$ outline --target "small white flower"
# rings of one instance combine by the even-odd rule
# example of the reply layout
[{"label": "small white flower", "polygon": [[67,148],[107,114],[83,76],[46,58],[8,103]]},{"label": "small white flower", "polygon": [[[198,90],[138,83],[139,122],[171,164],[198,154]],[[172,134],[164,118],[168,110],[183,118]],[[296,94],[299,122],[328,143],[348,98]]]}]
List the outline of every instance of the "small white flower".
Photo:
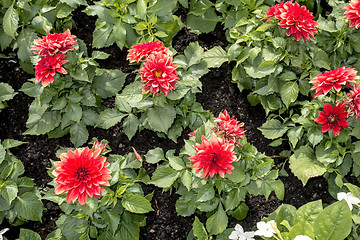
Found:
[{"label": "small white flower", "polygon": [[3,240],[3,234],[9,230],[9,228],[5,228],[1,230],[0,231],[0,240]]},{"label": "small white flower", "polygon": [[276,228],[276,222],[273,220],[266,222],[262,222],[262,221],[257,223],[257,226],[258,230],[253,234],[266,237],[270,238],[271,237],[276,233],[274,227]]},{"label": "small white flower", "polygon": [[313,239],[306,235],[299,235],[295,237],[294,240],[311,240]]},{"label": "small white flower", "polygon": [[351,211],[353,209],[352,204],[358,204],[360,203],[360,199],[354,196],[353,196],[351,192],[346,193],[344,192],[339,192],[338,194],[337,192],[337,197],[340,202],[344,198],[347,203]]},{"label": "small white flower", "polygon": [[237,224],[236,223],[235,230],[230,234],[229,239],[234,240],[256,240],[252,237],[254,237],[254,232],[244,232],[244,231],[241,225]]}]

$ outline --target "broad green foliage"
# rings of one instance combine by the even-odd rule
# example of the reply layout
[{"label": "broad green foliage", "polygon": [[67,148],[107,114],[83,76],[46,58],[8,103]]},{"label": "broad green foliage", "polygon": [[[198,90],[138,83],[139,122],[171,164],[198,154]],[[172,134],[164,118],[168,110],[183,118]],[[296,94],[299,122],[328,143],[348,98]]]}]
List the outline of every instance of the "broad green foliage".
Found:
[{"label": "broad green foliage", "polygon": [[8,149],[19,146],[25,143],[11,139],[6,139],[0,143],[0,203],[0,224],[5,218],[10,224],[19,225],[29,220],[36,221],[41,221],[43,205],[40,199],[40,194],[38,190],[34,185],[34,181],[27,177],[21,177],[24,172],[24,167],[21,161],[16,158]]},{"label": "broad green foliage", "polygon": [[0,83],[0,112],[2,108],[3,109],[7,107],[7,105],[6,101],[10,100],[17,94],[13,91],[15,90],[8,84],[4,83]]},{"label": "broad green foliage", "polygon": [[208,217],[205,226],[196,218],[194,223],[193,234],[200,239],[207,239],[211,235],[218,235],[224,232],[227,226],[228,216],[232,216],[239,220],[244,219],[249,209],[245,203],[245,197],[247,193],[254,195],[264,195],[267,199],[273,190],[278,198],[283,199],[284,195],[284,184],[278,179],[278,170],[271,169],[274,165],[273,160],[258,152],[255,147],[246,142],[246,140],[242,141],[243,146],[236,146],[236,154],[239,160],[232,163],[235,168],[231,174],[226,173],[224,179],[216,174],[213,178],[203,179],[201,173],[195,174],[195,170],[190,162],[188,158],[196,154],[194,147],[196,143],[201,143],[201,136],[211,137],[212,131],[210,127],[214,124],[208,122],[196,130],[196,135],[187,140],[178,157],[174,155],[173,151],[169,151],[164,155],[163,151],[159,148],[151,150],[146,154],[146,161],[150,163],[155,163],[160,164],[153,174],[150,183],[162,188],[167,189],[175,188],[180,196],[176,203],[176,210],[179,215],[184,216],[189,216],[197,212],[206,212]]}]

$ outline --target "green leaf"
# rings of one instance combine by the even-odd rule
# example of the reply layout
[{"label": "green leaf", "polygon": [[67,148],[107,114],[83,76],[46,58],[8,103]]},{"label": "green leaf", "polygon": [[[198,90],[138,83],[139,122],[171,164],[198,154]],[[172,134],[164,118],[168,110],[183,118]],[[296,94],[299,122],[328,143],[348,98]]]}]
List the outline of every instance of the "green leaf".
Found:
[{"label": "green leaf", "polygon": [[175,108],[170,105],[165,105],[165,107],[154,107],[149,109],[148,112],[148,119],[150,127],[154,130],[157,131],[161,132],[166,133],[173,123],[175,119],[176,115]]},{"label": "green leaf", "polygon": [[308,222],[304,221],[302,222],[300,222],[292,226],[290,230],[288,235],[289,239],[294,239],[296,236],[301,235],[305,235],[311,237],[311,239],[314,239],[314,235],[312,227]]},{"label": "green leaf", "polygon": [[117,70],[109,70],[103,69],[99,70],[98,68],[97,76],[94,77],[92,87],[95,91],[98,94],[103,98],[108,98],[116,95],[122,88],[125,82],[125,79],[128,74],[121,72],[123,71]]},{"label": "green leaf", "polygon": [[187,193],[179,198],[176,202],[176,211],[178,215],[183,216],[189,216],[193,214],[194,214],[196,207],[196,193],[190,192]]},{"label": "green leaf", "polygon": [[20,228],[22,229],[20,229],[19,240],[41,240],[41,238],[39,234],[31,230],[27,229]]},{"label": "green leaf", "polygon": [[60,226],[60,228],[66,240],[80,240],[80,238],[82,234],[75,230],[87,224],[86,220],[83,218],[78,218],[70,216],[66,216],[66,218],[62,226]]},{"label": "green leaf", "polygon": [[[5,150],[8,149],[19,146],[27,142],[24,142],[12,139],[5,139],[2,143],[3,146]],[[1,158],[1,150],[0,151],[0,160]],[[0,149],[1,149],[1,145],[0,144]]]},{"label": "green leaf", "polygon": [[204,15],[198,16],[196,16],[192,14],[188,14],[187,17],[186,22],[186,26],[190,27],[190,29],[195,31],[196,34],[203,33],[208,33],[214,30],[216,26],[216,24],[220,21],[220,17],[218,16],[213,8],[209,8]]},{"label": "green leaf", "polygon": [[126,116],[127,115],[120,112],[115,108],[112,109],[106,109],[102,112],[100,113],[98,121],[96,125],[96,127],[105,128],[103,129],[108,129],[113,126],[114,126],[121,121],[124,116]]},{"label": "green leaf", "polygon": [[223,48],[219,46],[216,46],[211,49],[205,52],[204,54],[204,58],[203,58],[206,62],[208,66],[208,68],[218,68],[225,62],[229,60],[229,58],[227,54],[223,49]]},{"label": "green leaf", "polygon": [[65,3],[69,5],[73,8],[79,7],[77,6],[79,5],[83,5],[87,6],[88,5],[86,1],[84,0],[60,0],[60,2]]},{"label": "green leaf", "polygon": [[287,108],[289,107],[290,103],[295,102],[298,96],[299,90],[298,84],[295,82],[287,82],[286,84],[282,86],[280,93],[282,101],[283,101]]},{"label": "green leaf", "polygon": [[36,84],[28,82],[25,82],[19,90],[20,91],[24,92],[27,95],[31,97],[37,97],[41,95],[43,93],[44,89],[41,84]]},{"label": "green leaf", "polygon": [[245,202],[241,202],[239,206],[233,211],[231,211],[231,216],[232,216],[238,220],[240,221],[246,218],[247,214],[249,210],[249,208],[246,204]]},{"label": "green leaf", "polygon": [[275,71],[276,67],[276,63],[273,61],[265,61],[263,62],[259,65],[257,69],[261,72],[266,75],[269,75]]},{"label": "green leaf", "polygon": [[158,16],[168,16],[175,8],[177,4],[177,0],[158,0],[155,5],[151,8],[149,9],[149,13],[153,13],[157,15]]},{"label": "green leaf", "polygon": [[266,138],[271,139],[275,139],[280,137],[287,132],[288,128],[279,121],[280,120],[275,119],[271,119],[267,121],[259,128],[259,129]]},{"label": "green leaf", "polygon": [[[227,196],[226,200],[225,201],[225,210],[227,211],[232,210],[237,207],[239,206],[240,202],[245,200],[245,198],[246,190],[244,189],[235,188],[231,190]],[[241,194],[241,190],[243,190],[243,194]],[[244,196],[241,196],[242,195]]]},{"label": "green leaf", "polygon": [[300,179],[304,185],[306,184],[308,180],[312,177],[320,176],[326,172],[326,168],[320,163],[317,161],[312,148],[308,146],[302,146],[298,149],[294,153],[290,158],[289,162],[290,166],[289,166],[294,175]]},{"label": "green leaf", "polygon": [[5,147],[4,149],[3,145],[0,144],[0,164],[4,161],[6,154]]},{"label": "green leaf", "polygon": [[29,118],[27,122],[27,127],[29,128],[26,132],[22,133],[26,135],[26,134],[39,135],[47,133],[55,129],[59,125],[61,121],[61,117],[58,111],[48,111],[43,114],[43,115],[39,117],[39,115],[36,116],[36,120],[32,121],[34,120],[30,117],[33,115],[29,115]]},{"label": "green leaf", "polygon": [[78,147],[82,145],[88,140],[89,134],[84,123],[80,122],[81,123],[75,123],[70,129],[70,139],[72,143],[73,143],[75,147]]},{"label": "green leaf", "polygon": [[19,15],[14,7],[14,3],[15,3],[14,1],[13,3],[6,11],[3,20],[3,24],[4,32],[8,35],[15,39],[15,37],[18,27],[19,19]]},{"label": "green leaf", "polygon": [[315,220],[323,209],[321,200],[317,200],[317,201],[310,202],[302,206],[297,210],[295,219],[295,223],[299,223],[305,221],[313,225],[313,224]]},{"label": "green leaf", "polygon": [[145,156],[146,162],[150,163],[154,163],[153,164],[165,159],[163,150],[160,148],[157,148],[149,150]]},{"label": "green leaf", "polygon": [[197,237],[198,240],[206,240],[208,239],[208,235],[204,226],[200,221],[196,215],[195,218],[193,225],[193,233],[195,237]]},{"label": "green leaf", "polygon": [[41,221],[42,214],[43,208],[42,202],[39,199],[35,193],[31,192],[27,192],[22,195],[17,197],[14,201],[14,209],[18,214],[21,217],[27,220]]},{"label": "green leaf", "polygon": [[14,90],[9,84],[5,83],[0,83],[0,102],[3,101],[11,100],[16,94],[15,92],[14,94]]},{"label": "green leaf", "polygon": [[110,38],[110,35],[113,29],[113,24],[112,26],[110,22],[105,22],[99,19],[98,19],[96,23],[96,27],[93,33],[93,42],[92,44],[94,48],[101,48],[110,46],[115,40],[115,39]]},{"label": "green leaf", "polygon": [[106,209],[107,210],[103,211],[101,215],[104,220],[104,221],[108,226],[113,235],[114,235],[120,223],[120,215],[114,211],[113,211]]},{"label": "green leaf", "polygon": [[212,216],[207,219],[206,224],[206,228],[210,235],[217,235],[221,233],[226,229],[228,222],[228,218],[223,208],[221,203],[220,202],[218,209]]},{"label": "green leaf", "polygon": [[324,68],[328,70],[330,70],[330,61],[327,53],[324,51],[320,49],[314,54],[314,57],[312,61],[314,65],[315,66],[319,68]]},{"label": "green leaf", "polygon": [[150,182],[158,187],[163,188],[169,188],[175,181],[178,177],[180,173],[177,171],[169,167],[158,167],[160,168],[156,169],[154,173]]},{"label": "green leaf", "polygon": [[65,111],[70,120],[74,121],[75,122],[79,123],[82,117],[82,109],[80,105],[81,104],[69,102],[68,103]]},{"label": "green leaf", "polygon": [[140,19],[145,20],[146,20],[145,17],[146,17],[147,5],[146,0],[138,0],[137,3],[137,13]]},{"label": "green leaf", "polygon": [[187,67],[189,67],[200,62],[203,57],[204,53],[204,49],[200,46],[198,42],[191,42],[188,47],[184,50],[184,55],[187,63]]},{"label": "green leaf", "polygon": [[197,202],[205,202],[210,200],[215,197],[215,192],[212,184],[206,184],[200,187],[197,198]]},{"label": "green leaf", "polygon": [[123,207],[127,210],[131,212],[140,214],[142,213],[146,213],[154,210],[151,206],[151,205],[150,201],[146,199],[146,198],[139,195],[133,194],[125,194],[121,202]]},{"label": "green leaf", "polygon": [[168,157],[169,163],[172,168],[179,171],[184,169],[185,168],[186,168],[184,161],[179,157],[175,156],[170,156],[172,157]]},{"label": "green leaf", "polygon": [[311,127],[308,131],[308,139],[311,144],[315,147],[317,144],[321,142],[324,136],[324,134],[322,132],[321,128],[313,127]]},{"label": "green leaf", "polygon": [[7,200],[9,204],[16,198],[18,192],[18,188],[16,183],[14,180],[10,179],[0,185],[0,194],[1,194],[3,198]]},{"label": "green leaf", "polygon": [[123,125],[123,129],[129,140],[135,135],[138,129],[139,123],[139,121],[135,115],[131,114],[129,114],[129,116],[124,120]]},{"label": "green leaf", "polygon": [[184,170],[181,176],[181,181],[183,184],[188,190],[189,191],[190,191],[192,182],[192,175],[189,170],[185,170],[185,172]]},{"label": "green leaf", "polygon": [[314,231],[316,239],[320,239],[335,240],[345,239],[351,232],[352,224],[351,212],[345,200],[343,200],[334,203],[327,207],[319,214],[314,223]]}]

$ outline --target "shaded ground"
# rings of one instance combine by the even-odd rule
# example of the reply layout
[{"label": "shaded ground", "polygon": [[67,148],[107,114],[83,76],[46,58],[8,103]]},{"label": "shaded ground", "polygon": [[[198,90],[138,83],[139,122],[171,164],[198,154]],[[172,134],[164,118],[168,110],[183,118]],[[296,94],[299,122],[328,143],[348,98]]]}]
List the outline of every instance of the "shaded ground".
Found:
[{"label": "shaded ground", "polygon": [[[37,136],[21,135],[26,129],[25,125],[28,113],[28,108],[33,99],[20,92],[12,100],[8,101],[9,107],[0,112],[0,136],[1,140],[9,138],[28,142],[12,150],[13,154],[19,158],[25,165],[25,175],[33,179],[40,190],[48,188],[47,184],[51,180],[46,171],[51,166],[50,159],[56,159],[55,152],[61,147],[72,147],[68,136],[58,139],[49,139],[45,136]],[[267,119],[261,106],[251,107],[246,98],[247,92],[240,93],[236,85],[231,83],[231,68],[228,64],[224,64],[218,69],[213,69],[207,74],[201,78],[203,85],[203,92],[197,95],[197,100],[204,108],[216,115],[225,109],[240,121],[245,123],[246,134],[249,142],[256,146],[258,150],[271,156],[278,154],[280,150],[267,146],[271,142],[264,138],[258,128]],[[254,230],[256,223],[263,217],[275,210],[280,204],[287,203],[298,207],[310,201],[321,199],[327,204],[335,200],[328,194],[326,181],[322,178],[311,179],[304,188],[297,178],[293,176],[286,166],[289,176],[281,178],[285,185],[285,199],[281,202],[272,194],[266,202],[264,196],[246,196],[246,202],[250,210],[246,219],[240,222],[246,231]],[[141,240],[163,239],[186,239],[186,235],[191,230],[194,217],[178,217],[175,210],[175,202],[179,196],[168,192],[162,193],[160,189],[151,185],[143,187],[145,193],[154,192],[153,205],[155,211],[147,214],[147,225],[140,230]],[[136,135],[130,142],[118,124],[108,130],[89,128],[90,138],[95,137],[108,140],[114,154],[126,154],[132,150],[133,145],[142,156],[150,149],[161,146],[165,151],[169,149],[180,149],[188,133],[184,133],[177,143],[160,138],[153,132],[146,130]],[[218,45],[223,46],[227,44],[221,26],[217,26],[216,30],[209,34],[198,36],[190,33],[185,29],[181,30],[173,40],[173,47],[181,53],[190,42],[198,41],[201,46],[208,48]],[[33,76],[23,72],[15,59],[0,59],[0,82],[7,82],[17,91],[25,81]],[[43,223],[31,222],[21,226],[38,232],[43,238],[56,228],[55,222],[61,212],[55,204],[45,200],[44,204],[47,209],[43,215]],[[127,51],[113,46],[103,50],[111,54],[110,58],[101,62],[101,68],[116,68],[128,73],[133,71],[134,67],[128,65],[126,58]],[[91,52],[91,32],[87,29],[94,29],[94,20],[83,14],[77,13],[73,19],[80,25],[72,33],[85,41]],[[10,231],[4,235],[9,239],[17,239],[20,227],[10,227]],[[238,221],[230,218],[229,226],[233,227]],[[127,83],[134,78],[135,74],[128,74]],[[282,167],[283,162],[276,160],[277,167]],[[153,166],[145,166],[150,172],[154,171]],[[105,103],[111,106],[114,99],[110,99]],[[9,227],[5,220],[0,228]],[[86,18],[79,22],[79,18]]]}]

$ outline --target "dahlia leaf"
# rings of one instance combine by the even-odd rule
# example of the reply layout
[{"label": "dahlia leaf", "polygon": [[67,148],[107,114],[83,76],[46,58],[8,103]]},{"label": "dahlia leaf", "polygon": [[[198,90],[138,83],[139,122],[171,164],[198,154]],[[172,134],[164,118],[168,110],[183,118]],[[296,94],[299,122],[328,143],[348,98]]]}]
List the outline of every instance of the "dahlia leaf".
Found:
[{"label": "dahlia leaf", "polygon": [[68,103],[65,110],[66,115],[70,118],[69,119],[77,123],[79,123],[82,117],[82,107],[77,103],[68,102]]},{"label": "dahlia leaf", "polygon": [[150,182],[158,187],[163,188],[170,188],[171,186],[179,176],[180,174],[181,173],[169,167],[161,167],[157,169],[156,169],[154,173]]},{"label": "dahlia leaf", "polygon": [[204,226],[200,221],[196,215],[195,218],[193,225],[193,233],[195,237],[197,237],[198,240],[208,240],[208,235]]},{"label": "dahlia leaf", "polygon": [[43,207],[42,203],[35,193],[31,192],[27,192],[17,197],[14,201],[14,209],[18,214],[21,217],[27,220],[42,221],[41,219],[42,215]]},{"label": "dahlia leaf", "polygon": [[113,126],[114,126],[118,123],[121,122],[122,118],[126,116],[127,115],[120,112],[116,109],[115,108],[113,109],[106,109],[102,112],[100,113],[98,121],[96,125],[96,127],[105,128],[103,129],[108,129]]},{"label": "dahlia leaf", "polygon": [[160,148],[157,148],[149,150],[145,156],[146,162],[150,163],[154,163],[153,164],[165,159],[163,150]]},{"label": "dahlia leaf", "polygon": [[316,239],[326,239],[331,240],[344,239],[350,234],[352,226],[352,221],[351,212],[349,207],[345,200],[343,200],[334,203],[327,207],[319,214],[314,223],[314,231]]},{"label": "dahlia leaf", "polygon": [[266,121],[259,129],[266,138],[271,139],[275,139],[280,137],[287,132],[288,128],[288,127],[282,124],[279,120],[275,119],[269,119],[271,120]]},{"label": "dahlia leaf", "polygon": [[22,229],[20,229],[19,240],[41,240],[41,238],[39,234],[31,230],[27,229],[20,228]]},{"label": "dahlia leaf", "polygon": [[138,119],[135,115],[131,114],[129,114],[129,116],[124,120],[123,125],[123,129],[129,140],[135,135],[138,129],[139,124],[139,120]]},{"label": "dahlia leaf", "polygon": [[160,132],[167,133],[174,121],[176,116],[176,112],[174,108],[170,105],[165,105],[165,107],[154,107],[149,109],[148,112],[148,121],[151,128],[156,131]]},{"label": "dahlia leaf", "polygon": [[53,130],[58,126],[60,125],[61,119],[60,113],[57,111],[48,111],[50,112],[46,112],[41,116],[37,114],[29,114],[29,118],[26,125],[27,125],[28,129],[24,134],[40,135],[43,134],[47,133]]},{"label": "dahlia leaf", "polygon": [[321,198],[320,200],[310,202],[302,206],[297,210],[295,218],[295,223],[297,223],[305,221],[313,225],[313,223],[316,219],[319,214],[323,209],[322,202]]},{"label": "dahlia leaf", "polygon": [[0,102],[3,101],[11,100],[16,94],[15,92],[14,94],[14,90],[9,84],[5,83],[0,83]]},{"label": "dahlia leaf", "polygon": [[223,208],[221,203],[220,202],[218,209],[212,216],[207,219],[206,224],[206,228],[208,231],[210,235],[217,235],[221,233],[226,229],[228,222],[228,218]]},{"label": "dahlia leaf", "polygon": [[121,202],[123,207],[127,210],[133,213],[139,213],[137,214],[146,213],[154,210],[151,206],[151,205],[150,201],[146,199],[146,198],[139,195],[133,194],[125,194],[123,197]]},{"label": "dahlia leaf", "polygon": [[134,222],[132,218],[128,217],[126,217],[124,216],[130,215],[129,213],[126,215],[127,212],[125,212],[123,216],[122,215],[123,219],[124,220],[124,218],[129,218],[128,221],[123,221],[121,221],[120,226],[120,228],[114,239],[133,240],[137,240],[139,239],[140,229],[137,223],[135,222]]},{"label": "dahlia leaf", "polygon": [[188,190],[189,191],[191,190],[192,180],[192,175],[189,170],[185,170],[185,172],[184,170],[181,176],[181,181],[183,184]]},{"label": "dahlia leaf", "polygon": [[189,67],[200,62],[202,58],[204,53],[204,49],[200,46],[198,42],[193,42],[189,44],[189,46],[184,50],[184,54],[187,64],[188,68]]},{"label": "dahlia leaf", "polygon": [[199,190],[197,197],[197,202],[205,202],[210,200],[215,197],[215,191],[213,187],[213,185],[209,184],[204,184]]},{"label": "dahlia leaf", "polygon": [[22,87],[18,90],[21,91],[27,95],[31,97],[37,97],[41,95],[43,93],[44,89],[41,84],[38,84],[27,82],[22,85]]},{"label": "dahlia leaf", "polygon": [[281,98],[284,103],[286,105],[287,109],[291,103],[296,101],[297,97],[298,97],[299,89],[298,84],[295,82],[287,82],[286,84],[282,86],[280,93]]},{"label": "dahlia leaf", "polygon": [[110,46],[115,40],[116,39],[110,39],[110,33],[111,33],[113,29],[113,25],[110,24],[112,23],[102,21],[100,18],[96,21],[96,27],[93,34],[93,42],[92,44],[94,48],[101,48]]},{"label": "dahlia leaf", "polygon": [[99,114],[95,112],[96,111],[89,109],[87,109],[83,111],[82,121],[86,124],[85,125],[95,126],[98,121],[99,117]]},{"label": "dahlia leaf", "polygon": [[[224,204],[225,204],[225,207],[226,211],[227,211],[231,210],[237,207],[240,203],[240,202],[245,200],[244,197],[245,199],[246,189],[245,192],[243,189],[235,188],[236,189],[232,189],[227,196],[227,197]],[[241,194],[240,196],[241,192],[243,192],[242,197]],[[242,189],[243,191],[241,191]]]},{"label": "dahlia leaf", "polygon": [[215,8],[209,8],[204,15],[198,16],[196,16],[192,14],[188,14],[187,17],[186,22],[186,26],[190,27],[190,28],[193,32],[197,34],[204,33],[208,33],[214,30],[216,26],[217,23],[221,20],[219,16],[218,17],[214,9]]},{"label": "dahlia leaf", "polygon": [[290,158],[289,162],[290,166],[289,166],[294,175],[300,179],[304,185],[305,185],[310,178],[323,175],[326,171],[326,169],[321,163],[316,160],[313,149],[308,146],[302,146],[297,150],[296,150],[292,156]]},{"label": "dahlia leaf", "polygon": [[4,146],[0,144],[0,164],[4,161],[6,153]]},{"label": "dahlia leaf", "polygon": [[158,0],[154,6],[150,8],[149,13],[152,13],[158,16],[162,17],[170,15],[177,5],[177,0]]},{"label": "dahlia leaf", "polygon": [[196,193],[192,192],[189,192],[179,198],[176,202],[176,211],[178,215],[183,216],[188,216],[193,215],[196,209]]},{"label": "dahlia leaf", "polygon": [[119,225],[120,221],[120,215],[114,211],[111,211],[107,209],[104,211],[103,211],[101,215],[104,220],[104,221],[108,226],[109,227],[112,234],[116,234],[115,233]]},{"label": "dahlia leaf", "polygon": [[14,7],[14,1],[13,3],[6,11],[3,20],[3,24],[4,32],[8,35],[15,39],[15,37],[18,27],[19,19],[19,15]]},{"label": "dahlia leaf", "polygon": [[324,68],[328,70],[332,69],[331,68],[330,65],[330,61],[327,53],[324,51],[320,49],[314,54],[313,61],[314,66],[318,67],[319,68]]},{"label": "dahlia leaf", "polygon": [[103,98],[108,98],[116,95],[122,88],[125,82],[125,77],[126,79],[127,74],[119,70],[107,70],[103,69],[99,70],[98,68],[97,72],[97,76],[95,76],[93,80],[93,84],[92,88],[95,89],[96,93],[100,95]]},{"label": "dahlia leaf", "polygon": [[87,6],[88,5],[86,1],[84,0],[60,0],[60,2],[65,3],[69,5],[74,8],[78,7],[78,5],[83,5]]},{"label": "dahlia leaf", "polygon": [[18,192],[18,188],[16,183],[14,180],[10,179],[2,183],[0,187],[0,193],[3,198],[7,200],[9,204],[16,198]]},{"label": "dahlia leaf", "polygon": [[82,145],[88,140],[89,134],[84,123],[80,122],[73,125],[72,126],[70,129],[70,139],[76,148],[77,147]]},{"label": "dahlia leaf", "polygon": [[249,208],[246,204],[245,202],[241,202],[240,204],[235,210],[231,211],[231,216],[235,218],[240,221],[246,218],[247,214],[249,210]]},{"label": "dahlia leaf", "polygon": [[324,136],[324,135],[321,130],[321,128],[315,127],[310,127],[308,131],[308,139],[311,144],[315,147],[317,144],[321,142]]},{"label": "dahlia leaf", "polygon": [[116,43],[120,49],[124,49],[123,48],[127,39],[127,30],[121,18],[118,18],[116,21],[116,22],[113,27],[113,31],[112,31],[110,36],[114,38],[116,42]]},{"label": "dahlia leaf", "polygon": [[146,20],[146,18],[147,4],[145,0],[138,0],[137,3],[137,14],[140,19],[145,20]]},{"label": "dahlia leaf", "polygon": [[179,171],[180,170],[184,169],[186,167],[184,161],[179,157],[173,156],[168,158],[170,166],[174,169]]},{"label": "dahlia leaf", "polygon": [[222,47],[218,46],[216,46],[211,49],[205,52],[204,55],[203,59],[205,60],[208,66],[208,68],[218,68],[225,62],[229,60],[229,56],[228,56],[227,52],[224,51]]},{"label": "dahlia leaf", "polygon": [[66,218],[60,228],[65,238],[69,240],[79,240],[82,234],[77,232],[76,230],[77,228],[82,226],[85,224],[87,224],[86,220],[83,218],[70,217],[66,216]]}]

